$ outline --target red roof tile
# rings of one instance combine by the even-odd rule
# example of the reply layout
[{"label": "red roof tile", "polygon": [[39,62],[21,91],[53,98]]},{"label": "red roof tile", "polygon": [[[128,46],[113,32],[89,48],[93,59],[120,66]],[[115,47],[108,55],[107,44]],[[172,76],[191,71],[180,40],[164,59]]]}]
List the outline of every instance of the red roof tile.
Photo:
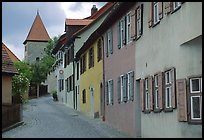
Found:
[{"label": "red roof tile", "polygon": [[2,72],[5,73],[14,74],[18,73],[18,72],[13,63],[7,52],[5,48],[6,47],[4,43],[2,43]]},{"label": "red roof tile", "polygon": [[81,29],[74,33],[73,36],[76,36],[80,33],[86,29],[91,25],[95,23],[97,20],[98,19],[105,13],[107,13],[105,12],[111,9],[111,8],[114,4],[114,2],[109,2],[106,4],[98,11],[90,17],[89,18],[89,19],[93,19],[94,21],[89,24]]},{"label": "red roof tile", "polygon": [[114,5],[114,2],[107,2],[103,7],[99,9],[100,10],[96,12],[96,13],[89,17],[89,19],[96,19],[97,18],[107,10]]},{"label": "red roof tile", "polygon": [[26,39],[23,44],[27,43],[25,42],[28,41],[49,41],[50,39],[50,38],[46,29],[41,19],[39,14],[37,14],[35,19],[30,30]]},{"label": "red roof tile", "polygon": [[86,25],[90,24],[93,20],[94,19],[66,19],[65,22],[66,25]]},{"label": "red roof tile", "polygon": [[2,45],[4,47],[10,58],[13,62],[20,61],[20,59],[7,47],[3,42]]}]

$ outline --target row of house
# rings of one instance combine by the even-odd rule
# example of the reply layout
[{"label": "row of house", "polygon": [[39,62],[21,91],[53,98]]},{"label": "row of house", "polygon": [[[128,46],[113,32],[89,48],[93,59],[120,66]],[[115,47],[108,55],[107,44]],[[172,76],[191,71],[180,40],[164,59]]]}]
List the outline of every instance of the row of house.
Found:
[{"label": "row of house", "polygon": [[94,11],[91,16],[83,19],[65,19],[65,33],[60,38],[52,53],[55,57],[56,61],[53,67],[53,74],[56,79],[57,93],[59,101],[74,109],[76,109],[94,118],[99,117],[113,127],[117,129],[125,132],[132,137],[202,137],[202,34],[202,2],[197,2],[107,2],[99,11],[94,5],[91,11]]}]

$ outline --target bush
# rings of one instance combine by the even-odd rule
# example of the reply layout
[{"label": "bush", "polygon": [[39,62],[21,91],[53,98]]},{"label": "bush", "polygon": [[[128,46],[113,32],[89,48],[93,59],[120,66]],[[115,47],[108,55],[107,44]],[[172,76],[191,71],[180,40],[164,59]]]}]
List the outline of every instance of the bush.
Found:
[{"label": "bush", "polygon": [[54,101],[58,101],[57,92],[58,91],[52,91],[52,93],[51,93]]}]

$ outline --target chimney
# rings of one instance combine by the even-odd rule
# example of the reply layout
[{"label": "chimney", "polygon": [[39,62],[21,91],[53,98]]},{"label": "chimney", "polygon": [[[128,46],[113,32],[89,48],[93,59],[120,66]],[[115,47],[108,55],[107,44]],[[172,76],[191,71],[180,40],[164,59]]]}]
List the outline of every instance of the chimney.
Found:
[{"label": "chimney", "polygon": [[98,8],[96,8],[96,5],[93,5],[92,9],[91,7],[91,16],[97,12],[98,10]]}]

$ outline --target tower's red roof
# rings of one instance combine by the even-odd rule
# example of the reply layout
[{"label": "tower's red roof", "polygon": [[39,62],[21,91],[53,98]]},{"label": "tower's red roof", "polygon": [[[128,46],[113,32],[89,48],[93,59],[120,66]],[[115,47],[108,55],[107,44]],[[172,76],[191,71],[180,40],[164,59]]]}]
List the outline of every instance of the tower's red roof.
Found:
[{"label": "tower's red roof", "polygon": [[36,17],[29,32],[27,37],[23,44],[27,43],[25,42],[28,41],[49,41],[50,39],[50,38],[46,29],[43,23],[39,14],[37,13]]}]

